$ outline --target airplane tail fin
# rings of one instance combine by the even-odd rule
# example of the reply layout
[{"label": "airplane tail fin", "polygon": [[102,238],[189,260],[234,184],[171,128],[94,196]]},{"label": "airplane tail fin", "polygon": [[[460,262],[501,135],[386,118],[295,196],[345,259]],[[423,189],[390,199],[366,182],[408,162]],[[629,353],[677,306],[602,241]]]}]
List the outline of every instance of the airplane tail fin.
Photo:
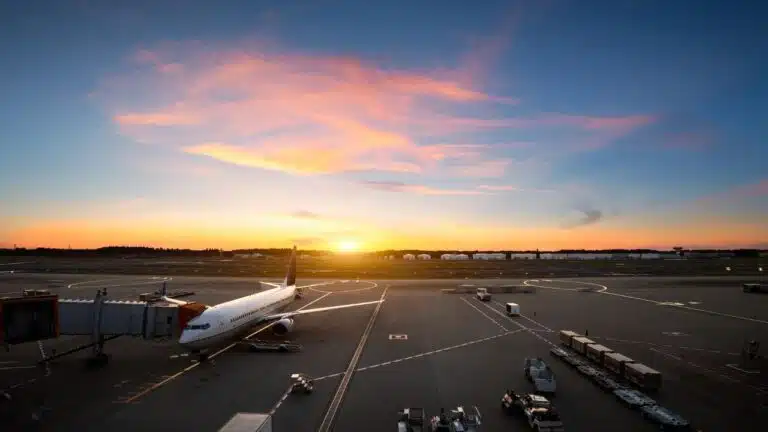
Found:
[{"label": "airplane tail fin", "polygon": [[288,268],[287,274],[284,282],[284,286],[288,287],[289,286],[296,286],[296,248],[295,244],[291,253]]}]

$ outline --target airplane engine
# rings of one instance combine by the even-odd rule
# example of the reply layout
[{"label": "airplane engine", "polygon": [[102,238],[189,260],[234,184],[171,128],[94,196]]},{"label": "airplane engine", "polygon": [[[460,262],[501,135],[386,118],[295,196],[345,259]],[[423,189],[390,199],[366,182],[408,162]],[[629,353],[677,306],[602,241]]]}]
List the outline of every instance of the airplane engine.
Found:
[{"label": "airplane engine", "polygon": [[290,318],[284,318],[279,321],[272,327],[275,334],[279,335],[283,335],[290,332],[292,329],[294,324],[294,320]]}]

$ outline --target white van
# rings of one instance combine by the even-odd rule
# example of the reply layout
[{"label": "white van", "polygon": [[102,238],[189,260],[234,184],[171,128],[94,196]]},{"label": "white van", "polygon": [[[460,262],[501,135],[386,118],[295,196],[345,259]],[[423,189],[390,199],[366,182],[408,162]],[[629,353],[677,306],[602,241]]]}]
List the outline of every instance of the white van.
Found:
[{"label": "white van", "polygon": [[506,303],[506,311],[508,316],[519,316],[520,314],[520,307],[517,303],[513,303],[509,302],[511,303]]}]

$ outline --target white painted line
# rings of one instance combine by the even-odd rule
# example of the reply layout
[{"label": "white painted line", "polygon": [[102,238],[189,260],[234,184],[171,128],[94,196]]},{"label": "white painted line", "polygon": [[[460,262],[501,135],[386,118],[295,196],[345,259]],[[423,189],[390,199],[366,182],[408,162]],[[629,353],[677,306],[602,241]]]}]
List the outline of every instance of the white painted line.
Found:
[{"label": "white painted line", "polygon": [[15,364],[20,362],[18,361],[0,361],[0,365],[7,364]]},{"label": "white painted line", "polygon": [[672,348],[705,352],[716,354],[737,356],[741,353],[727,352],[719,350],[681,346],[677,346],[665,344],[659,344],[651,342],[645,341],[629,340],[617,338],[597,336],[589,336],[590,339],[601,339],[611,341],[633,344],[642,344],[659,347]]},{"label": "white painted line", "polygon": [[[549,332],[555,332],[552,329],[535,320],[534,320],[527,316],[522,314],[518,315],[523,318],[528,320],[541,327],[545,330]],[[494,300],[494,303],[501,307],[502,312],[506,312],[506,305],[500,302]]]},{"label": "white painted line", "polygon": [[461,300],[477,311],[481,314],[499,327],[504,331],[508,331],[508,329],[503,325],[498,322],[493,318],[481,310],[464,297],[461,297]]},{"label": "white painted line", "polygon": [[331,401],[319,428],[318,426],[318,431],[325,432],[333,430],[337,414],[340,408],[349,385],[354,374],[365,346],[372,330],[376,319],[380,311],[389,286],[386,286],[380,298],[382,302],[378,303],[369,320],[368,324],[364,330],[357,347]]},{"label": "white painted line", "polygon": [[373,289],[378,287],[378,283],[370,281],[361,281],[365,283],[372,284],[371,286],[367,287],[335,291],[329,291],[319,290],[313,287],[316,286],[331,285],[337,282],[332,282],[319,284],[315,284],[307,287],[311,290],[320,293],[333,293],[337,294],[357,292],[365,291]]},{"label": "white painted line", "polygon": [[662,351],[651,348],[651,350],[660,354],[678,361],[692,367],[706,371],[713,375],[733,383],[741,383],[739,380],[729,376],[691,362],[686,361],[681,358]]},{"label": "white painted line", "polygon": [[[421,353],[405,357],[387,361],[358,368],[356,372],[364,371],[389,365],[405,361],[424,357],[436,354],[485,342],[505,336],[515,334],[523,331],[523,329],[517,329],[519,330],[508,331],[495,335],[483,338],[473,340],[459,344]],[[316,381],[337,377],[343,375],[343,371],[337,373],[331,374],[312,379]]]},{"label": "white painted line", "polygon": [[554,347],[558,346],[529,328],[525,326],[508,316],[504,313],[489,305],[482,304],[487,308],[497,314],[506,319],[535,337],[539,339],[549,345]]},{"label": "white painted line", "polygon": [[679,361],[683,361],[683,359],[677,356],[658,350],[655,348],[648,348],[652,351],[661,354]]},{"label": "white painted line", "polygon": [[26,261],[24,262],[20,262],[4,263],[0,263],[0,265],[18,265],[25,264],[36,263],[32,261]]},{"label": "white painted line", "polygon": [[[597,286],[603,288],[593,292],[597,293],[621,297],[650,303],[660,305],[666,305],[675,308],[696,311],[718,316],[742,320],[764,324],[768,324],[768,321],[752,318],[724,313],[687,306],[683,304],[677,303],[671,304],[667,302],[660,302],[653,300],[612,292],[608,292],[608,287],[600,284],[589,282],[565,280],[558,280],[557,283],[561,282],[566,283],[573,283]],[[569,291],[574,291],[577,289],[572,289],[555,287],[551,287],[529,284],[527,279],[523,284],[542,288]]]},{"label": "white painted line", "polygon": [[725,366],[743,373],[750,374],[758,374],[761,372],[758,370],[746,370],[741,368],[736,364],[728,364]]},{"label": "white painted line", "polygon": [[4,367],[0,367],[0,371],[10,370],[23,369],[29,369],[36,368],[39,366],[33,365],[26,365],[24,366],[14,366]]}]

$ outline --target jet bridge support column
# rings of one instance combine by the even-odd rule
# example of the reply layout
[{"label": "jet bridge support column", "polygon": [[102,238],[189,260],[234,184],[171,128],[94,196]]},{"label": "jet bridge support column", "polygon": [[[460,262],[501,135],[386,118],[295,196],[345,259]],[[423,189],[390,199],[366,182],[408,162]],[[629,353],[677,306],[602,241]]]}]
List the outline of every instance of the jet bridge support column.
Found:
[{"label": "jet bridge support column", "polygon": [[104,336],[101,332],[101,328],[103,304],[106,299],[106,288],[104,291],[98,290],[93,303],[93,322],[91,342],[92,342],[92,356],[87,359],[87,365],[94,367],[102,366],[108,363],[109,357],[103,350],[105,341]]}]

